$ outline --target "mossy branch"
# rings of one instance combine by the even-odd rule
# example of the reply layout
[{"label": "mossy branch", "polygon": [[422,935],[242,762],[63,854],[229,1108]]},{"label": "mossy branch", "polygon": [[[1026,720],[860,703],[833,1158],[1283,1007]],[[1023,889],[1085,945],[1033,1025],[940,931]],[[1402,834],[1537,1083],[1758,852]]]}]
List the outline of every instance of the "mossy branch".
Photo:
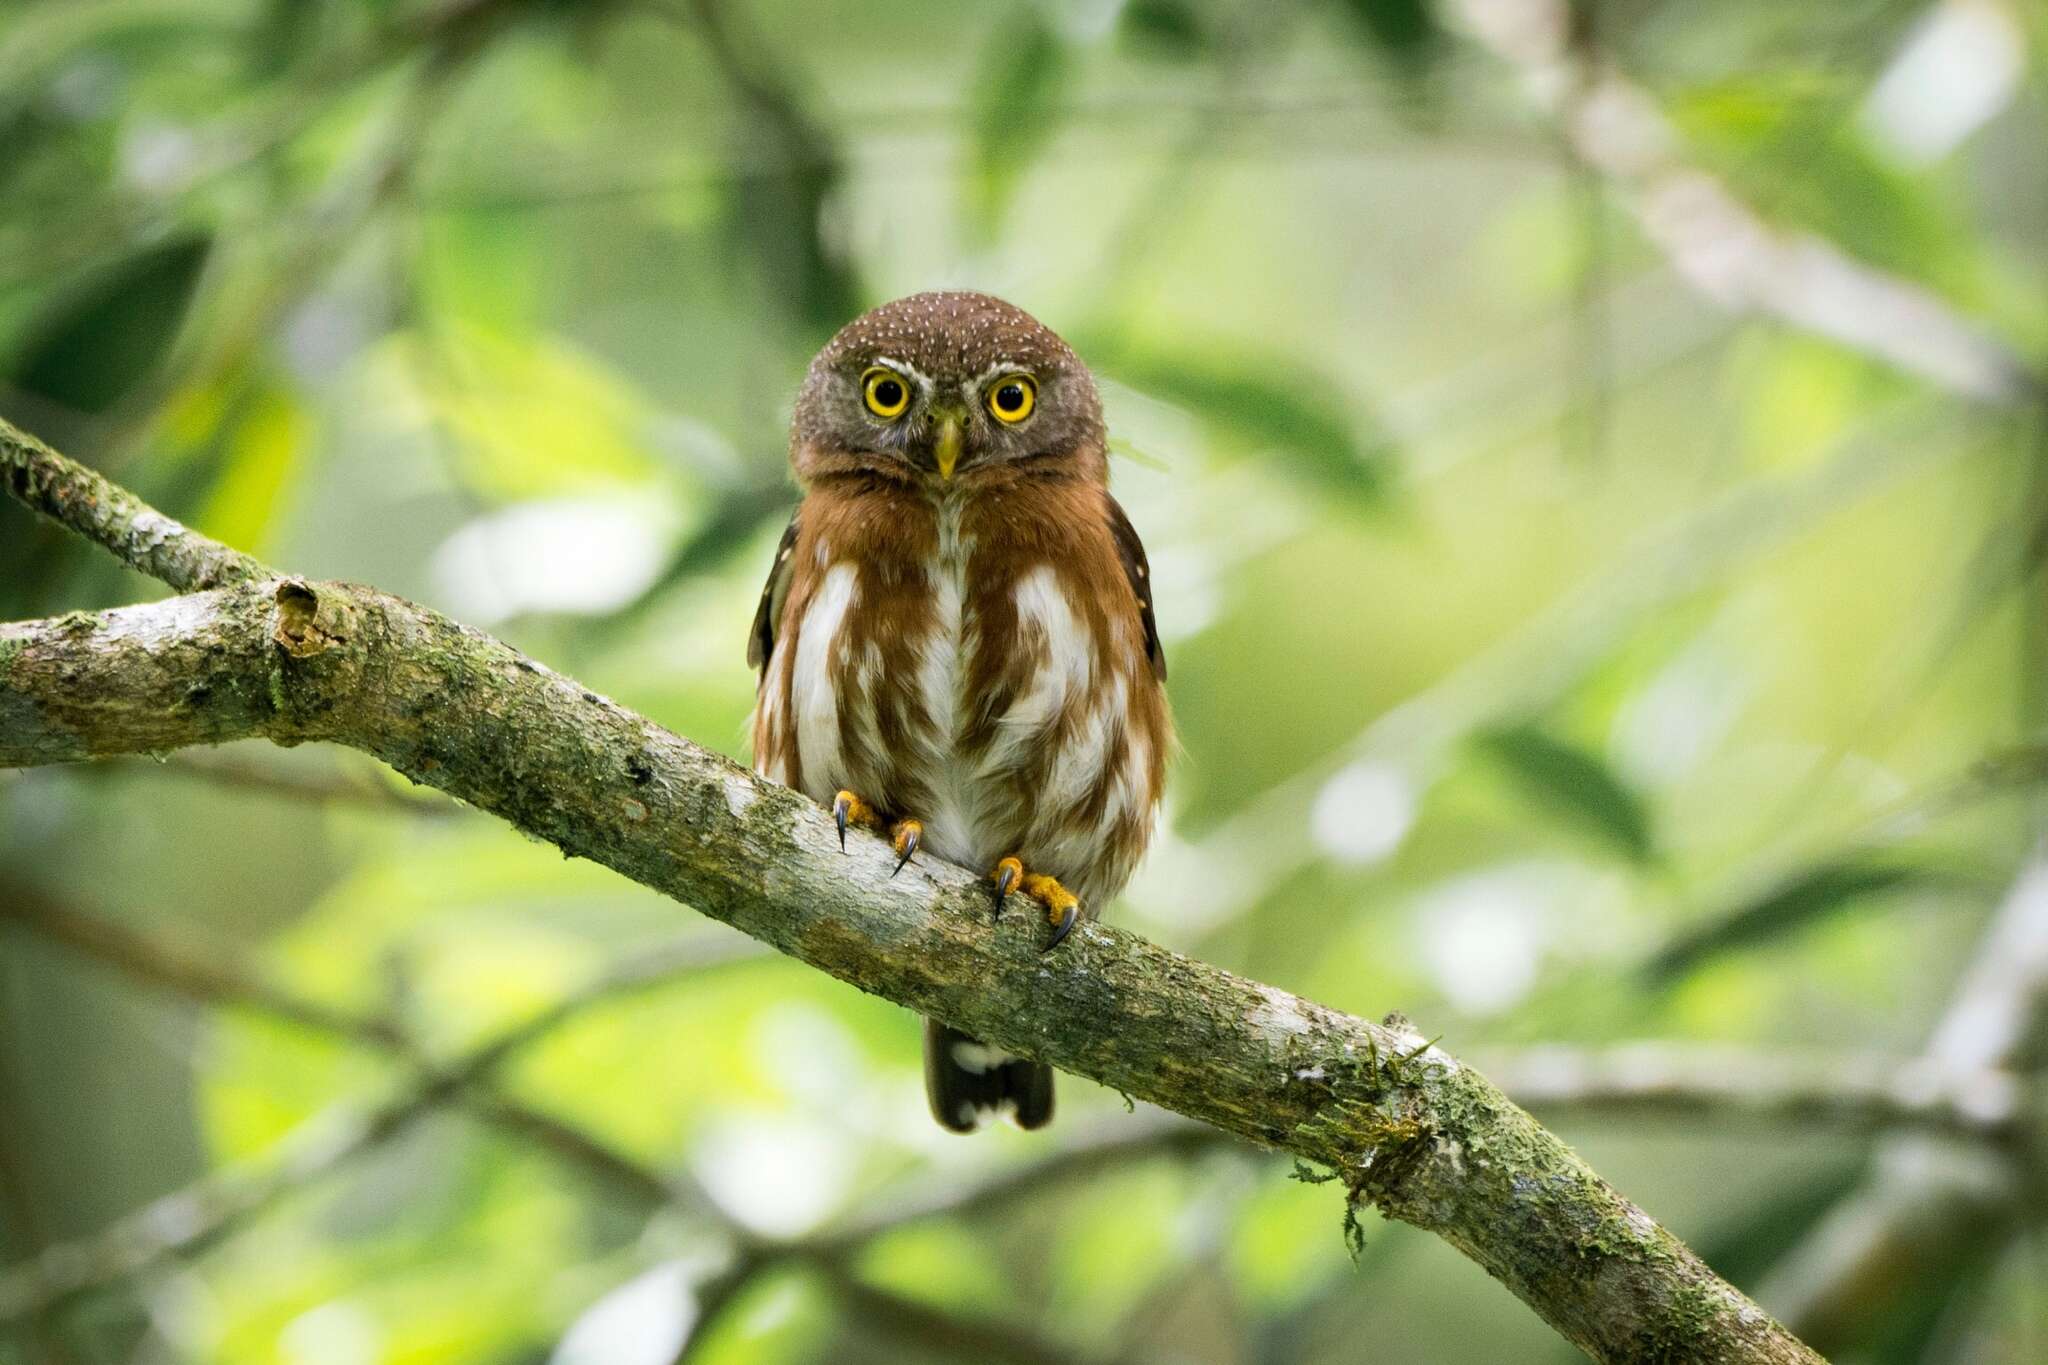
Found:
[{"label": "mossy branch", "polygon": [[1192,960],[1104,924],[1083,925],[1056,957],[1041,956],[1039,929],[1021,912],[990,924],[985,887],[972,873],[929,858],[892,880],[884,846],[864,835],[847,856],[820,808],[441,614],[367,587],[286,577],[185,529],[13,428],[0,426],[0,480],[26,502],[177,587],[214,587],[153,604],[0,627],[0,767],[34,766],[261,736],[286,745],[316,740],[354,746],[565,851],[603,864],[864,990],[1258,1144],[1328,1167],[1356,1200],[1441,1236],[1494,1274],[1566,1337],[1600,1361],[1813,1362],[1816,1357],[1484,1078],[1434,1047],[1398,1016],[1374,1024]]}]

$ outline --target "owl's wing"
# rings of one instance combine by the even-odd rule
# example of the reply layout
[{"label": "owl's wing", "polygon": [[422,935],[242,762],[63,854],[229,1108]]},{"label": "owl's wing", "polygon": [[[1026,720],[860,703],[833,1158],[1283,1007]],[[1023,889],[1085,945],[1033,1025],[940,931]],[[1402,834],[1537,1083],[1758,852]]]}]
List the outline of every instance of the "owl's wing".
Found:
[{"label": "owl's wing", "polygon": [[799,508],[792,516],[780,540],[753,622],[747,649],[748,663],[765,677],[765,666],[772,656],[776,637],[793,576],[793,553],[798,533]]},{"label": "owl's wing", "polygon": [[1120,560],[1139,607],[1145,648],[1156,678],[1164,682],[1167,674],[1166,664],[1157,628],[1147,557],[1143,544],[1125,512],[1114,498],[1104,494],[1109,508],[1112,530]]}]

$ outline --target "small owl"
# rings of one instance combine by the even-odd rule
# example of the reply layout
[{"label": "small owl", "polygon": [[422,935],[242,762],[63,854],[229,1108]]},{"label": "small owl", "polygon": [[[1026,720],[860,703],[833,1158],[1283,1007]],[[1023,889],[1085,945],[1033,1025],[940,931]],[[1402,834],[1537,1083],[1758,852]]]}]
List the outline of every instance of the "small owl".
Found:
[{"label": "small owl", "polygon": [[[754,623],[748,658],[759,674],[752,738],[757,771],[833,808],[843,848],[849,823],[887,833],[900,869],[919,849],[988,873],[996,916],[1014,891],[1043,907],[1050,950],[1122,889],[1151,837],[1171,735],[1145,549],[1107,487],[1106,431],[1091,373],[1060,338],[1014,305],[974,292],[933,292],[900,299],[853,320],[814,358],[794,409],[790,459],[804,495],[781,541]],[[927,1020],[925,1076],[934,1117],[948,1130],[972,1132],[987,1114],[1006,1111],[1025,1129],[1045,1124],[1053,1112],[1052,1071]]]}]

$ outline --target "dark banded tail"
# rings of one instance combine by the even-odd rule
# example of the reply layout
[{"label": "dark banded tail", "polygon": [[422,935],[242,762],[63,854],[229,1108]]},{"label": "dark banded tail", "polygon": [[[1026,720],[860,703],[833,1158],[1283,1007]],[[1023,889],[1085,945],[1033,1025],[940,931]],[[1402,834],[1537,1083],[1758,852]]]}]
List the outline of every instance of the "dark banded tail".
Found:
[{"label": "dark banded tail", "polygon": [[976,1131],[986,1116],[1008,1110],[1022,1129],[1038,1129],[1050,1120],[1053,1112],[1053,1073],[1050,1067],[1025,1059],[1012,1057],[946,1025],[926,1019],[924,1035],[925,1078],[928,1097],[934,1118],[943,1127],[958,1134]]}]

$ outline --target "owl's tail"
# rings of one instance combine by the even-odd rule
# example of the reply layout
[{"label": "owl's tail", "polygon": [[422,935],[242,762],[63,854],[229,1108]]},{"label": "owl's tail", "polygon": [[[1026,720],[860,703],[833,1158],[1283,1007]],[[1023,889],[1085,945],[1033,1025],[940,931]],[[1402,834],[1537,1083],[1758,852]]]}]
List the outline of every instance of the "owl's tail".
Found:
[{"label": "owl's tail", "polygon": [[925,1080],[932,1113],[940,1126],[957,1133],[975,1132],[985,1116],[1008,1108],[1021,1129],[1036,1129],[1050,1121],[1053,1111],[1053,1073],[1050,1067],[1000,1051],[946,1025],[927,1018],[924,1033]]}]

